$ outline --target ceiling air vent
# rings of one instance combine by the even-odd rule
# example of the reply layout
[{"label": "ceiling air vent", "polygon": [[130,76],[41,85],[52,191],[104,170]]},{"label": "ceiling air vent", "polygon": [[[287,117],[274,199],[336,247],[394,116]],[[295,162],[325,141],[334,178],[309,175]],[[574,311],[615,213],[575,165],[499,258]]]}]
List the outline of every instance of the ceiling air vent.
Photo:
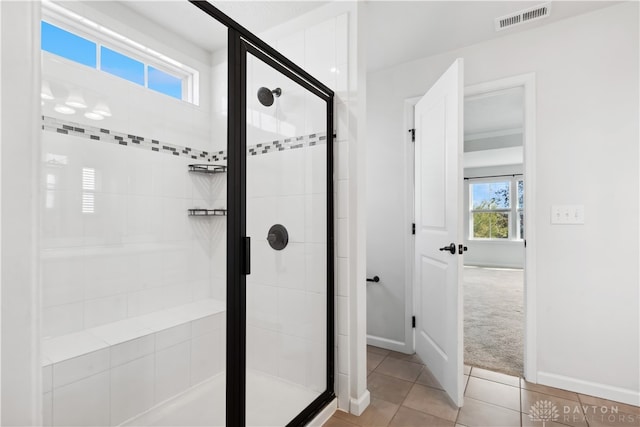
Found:
[{"label": "ceiling air vent", "polygon": [[548,2],[529,8],[507,15],[495,19],[495,25],[496,31],[498,31],[511,27],[543,18],[549,16],[550,12],[551,4],[552,3]]}]

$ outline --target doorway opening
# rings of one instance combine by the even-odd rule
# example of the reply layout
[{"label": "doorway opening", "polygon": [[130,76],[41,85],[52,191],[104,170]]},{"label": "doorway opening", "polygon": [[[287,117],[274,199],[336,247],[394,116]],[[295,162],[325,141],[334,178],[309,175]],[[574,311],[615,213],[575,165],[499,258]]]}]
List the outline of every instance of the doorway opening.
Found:
[{"label": "doorway opening", "polygon": [[464,199],[463,208],[464,242],[469,249],[464,258],[463,281],[464,309],[464,360],[467,365],[517,376],[523,375],[525,232],[524,216],[525,210],[524,197],[526,185],[524,174],[524,88],[521,86],[466,96],[464,103]]},{"label": "doorway opening", "polygon": [[[535,73],[529,73],[464,87],[464,99],[487,97],[491,94],[506,93],[515,88],[521,91],[521,143],[519,147],[505,147],[504,155],[513,154],[516,150],[520,151],[520,171],[500,172],[496,170],[492,175],[508,175],[509,185],[509,200],[518,201],[518,180],[524,181],[520,184],[522,203],[513,203],[514,212],[507,215],[507,229],[511,236],[520,236],[520,249],[523,259],[521,269],[515,271],[522,277],[521,296],[515,298],[522,306],[521,311],[522,343],[519,348],[521,364],[519,375],[532,382],[537,381],[536,339],[536,283],[535,266],[536,262],[535,203]],[[474,228],[469,226],[469,195],[468,184],[475,180],[461,180],[472,175],[462,174],[464,165],[460,165],[461,202],[458,211],[460,221],[466,225],[461,228],[460,241],[469,250],[463,251],[464,261],[468,259],[473,249],[468,247],[469,231]],[[412,285],[415,281],[413,267],[415,256],[415,236],[408,236],[405,242],[407,253],[412,255],[407,259],[406,267],[407,276],[412,278],[406,283],[405,302],[408,312],[416,314],[416,302],[419,297]],[[411,131],[405,135],[407,141],[405,177],[409,194],[415,194],[414,173],[416,154]],[[416,105],[422,97],[417,97],[405,100],[405,124],[407,129],[417,128],[415,114]],[[411,227],[414,217],[415,197],[407,197],[407,203],[405,207],[407,227]],[[480,272],[492,272],[505,275],[511,273],[515,266],[511,264],[506,268],[498,269],[498,265],[482,265],[486,269]],[[406,334],[413,337],[410,350],[415,350],[418,332],[409,320],[406,325]],[[463,264],[469,264],[467,271],[479,272],[471,267],[471,262],[462,261],[459,279],[460,298],[464,295],[463,288]],[[465,338],[462,324],[457,338],[464,349]],[[467,158],[482,157],[480,150],[475,153],[463,153]],[[464,305],[461,303],[461,324],[466,314]],[[462,362],[458,373],[462,379]],[[487,271],[489,266],[495,271]],[[471,294],[464,298],[474,298]],[[500,229],[491,228],[499,233]]]}]

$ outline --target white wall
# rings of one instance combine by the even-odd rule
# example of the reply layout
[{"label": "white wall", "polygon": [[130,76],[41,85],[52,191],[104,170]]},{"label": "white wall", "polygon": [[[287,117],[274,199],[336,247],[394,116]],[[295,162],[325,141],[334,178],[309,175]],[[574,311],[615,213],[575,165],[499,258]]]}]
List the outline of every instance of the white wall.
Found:
[{"label": "white wall", "polygon": [[[638,155],[638,3],[628,2],[529,31],[511,35],[373,73],[368,76],[369,158],[368,186],[377,190],[368,199],[369,216],[367,265],[383,278],[383,292],[369,299],[368,333],[403,343],[412,338],[404,336],[403,321],[411,314],[404,311],[405,286],[403,241],[406,231],[401,226],[406,213],[395,207],[405,205],[400,190],[403,184],[403,124],[404,100],[424,93],[455,58],[464,57],[466,85],[536,72],[537,103],[536,152],[536,235],[528,237],[537,243],[537,311],[537,380],[542,383],[638,404],[640,399],[639,302]],[[581,226],[550,226],[550,207],[555,204],[584,204],[586,223]],[[620,251],[604,250],[619,246]]]},{"label": "white wall", "polygon": [[2,162],[0,166],[0,190],[2,197],[1,214],[1,274],[0,279],[1,321],[1,399],[2,415],[0,425],[31,426],[40,424],[41,374],[39,368],[39,341],[38,302],[40,297],[37,284],[37,249],[36,234],[38,217],[37,210],[37,173],[34,165],[40,143],[38,130],[34,125],[38,117],[38,87],[40,79],[37,63],[39,44],[39,2],[1,2],[0,7],[0,22],[1,100],[0,154]]}]

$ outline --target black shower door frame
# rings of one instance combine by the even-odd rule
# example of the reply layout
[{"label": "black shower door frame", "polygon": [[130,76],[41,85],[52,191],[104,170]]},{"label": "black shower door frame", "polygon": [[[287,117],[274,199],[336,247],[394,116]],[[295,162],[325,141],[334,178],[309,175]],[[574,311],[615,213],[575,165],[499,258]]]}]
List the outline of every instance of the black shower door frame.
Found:
[{"label": "black shower door frame", "polygon": [[326,389],[286,426],[304,426],[335,398],[334,385],[335,379],[334,330],[334,211],[333,192],[334,92],[329,88],[256,36],[206,1],[188,0],[228,28],[228,98],[227,147],[228,177],[227,190],[227,290],[226,361],[226,426],[231,427],[246,426],[246,277],[250,272],[250,240],[246,233],[246,187],[247,165],[246,116],[247,103],[246,84],[247,55],[251,54],[320,98],[326,103],[326,134],[327,138],[326,171],[327,200],[326,205],[327,240],[326,267],[327,286],[326,353]]}]

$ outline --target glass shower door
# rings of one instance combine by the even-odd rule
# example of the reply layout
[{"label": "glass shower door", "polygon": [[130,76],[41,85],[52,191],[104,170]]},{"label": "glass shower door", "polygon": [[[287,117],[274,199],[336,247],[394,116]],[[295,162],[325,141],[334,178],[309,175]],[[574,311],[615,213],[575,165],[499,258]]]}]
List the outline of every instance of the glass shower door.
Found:
[{"label": "glass shower door", "polygon": [[329,280],[331,249],[327,244],[331,228],[328,201],[328,171],[330,167],[330,148],[327,142],[328,116],[328,99],[319,91],[286,70],[260,52],[250,47],[246,58],[246,234],[251,240],[251,273],[246,277],[246,425],[279,425],[298,424],[302,413],[331,388],[327,361],[328,334]]}]

